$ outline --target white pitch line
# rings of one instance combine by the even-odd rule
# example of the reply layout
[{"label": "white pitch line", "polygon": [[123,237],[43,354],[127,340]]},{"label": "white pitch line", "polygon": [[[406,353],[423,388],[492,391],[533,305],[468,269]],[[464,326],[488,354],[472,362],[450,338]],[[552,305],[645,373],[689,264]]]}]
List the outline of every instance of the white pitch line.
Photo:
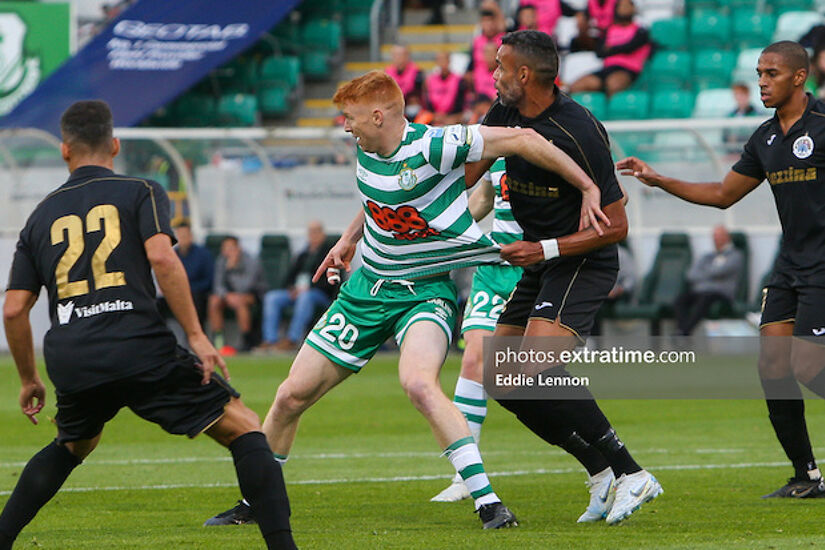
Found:
[{"label": "white pitch line", "polygon": [[[330,485],[350,483],[389,483],[451,479],[452,475],[439,474],[433,475],[382,477],[315,479],[288,481],[286,485]],[[60,492],[126,491],[159,490],[199,488],[222,488],[237,487],[236,483],[225,483],[187,484],[168,484],[133,486],[75,487],[62,488]],[[726,464],[702,464],[662,465],[651,467],[651,471],[674,471],[753,468],[764,467],[782,467],[787,466],[787,461],[777,462],[757,462]],[[508,477],[528,475],[557,475],[583,472],[580,468],[560,468],[552,469],[517,470],[494,472],[489,473],[489,477]],[[0,496],[7,496],[11,494],[11,490],[0,491]]]}]

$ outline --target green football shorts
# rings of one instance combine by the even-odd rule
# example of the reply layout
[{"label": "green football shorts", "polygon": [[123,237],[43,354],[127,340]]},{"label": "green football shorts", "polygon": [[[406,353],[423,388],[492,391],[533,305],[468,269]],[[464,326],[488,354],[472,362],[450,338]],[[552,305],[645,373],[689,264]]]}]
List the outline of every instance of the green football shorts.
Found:
[{"label": "green football shorts", "polygon": [[305,341],[309,345],[340,366],[357,372],[366,364],[389,337],[393,335],[400,346],[409,327],[417,321],[433,321],[442,328],[449,344],[456,321],[457,307],[457,296],[456,287],[448,275],[438,276],[410,281],[396,281],[380,278],[359,268],[342,286],[338,296],[311,331]]},{"label": "green football shorts", "polygon": [[503,308],[516,286],[522,275],[522,268],[508,265],[479,265],[473,278],[471,290],[465,309],[461,330],[462,335],[465,331],[478,329],[494,331],[499,316]]}]

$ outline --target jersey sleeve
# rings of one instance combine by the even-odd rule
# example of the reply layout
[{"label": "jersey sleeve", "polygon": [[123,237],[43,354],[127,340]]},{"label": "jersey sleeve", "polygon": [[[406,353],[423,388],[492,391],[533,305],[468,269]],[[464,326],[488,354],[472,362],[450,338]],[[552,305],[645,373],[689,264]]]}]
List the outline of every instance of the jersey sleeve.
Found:
[{"label": "jersey sleeve", "polygon": [[754,133],[745,145],[740,159],[733,165],[732,170],[745,176],[752,177],[761,181],[765,179],[765,173],[764,168],[756,152],[755,140],[757,139],[757,133]]},{"label": "jersey sleeve", "polygon": [[153,236],[160,233],[168,235],[172,240],[173,245],[177,242],[171,227],[171,211],[169,199],[165,191],[156,181],[145,180],[146,187],[142,191],[140,202],[138,208],[138,223],[141,237],[144,242]]},{"label": "jersey sleeve", "polygon": [[453,125],[442,128],[429,128],[425,136],[426,141],[425,152],[428,162],[442,174],[446,174],[467,162],[474,162],[481,160],[484,144],[479,125],[464,126],[460,125]]},{"label": "jersey sleeve", "polygon": [[22,232],[14,254],[7,287],[8,290],[27,290],[37,294],[43,284],[35,264],[33,254],[25,241]]}]

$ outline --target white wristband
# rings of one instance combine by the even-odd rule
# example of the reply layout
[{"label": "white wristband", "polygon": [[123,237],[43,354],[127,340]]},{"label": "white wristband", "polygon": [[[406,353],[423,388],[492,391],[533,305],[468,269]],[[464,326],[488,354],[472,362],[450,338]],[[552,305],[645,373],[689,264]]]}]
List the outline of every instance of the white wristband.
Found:
[{"label": "white wristband", "polygon": [[549,260],[555,258],[559,256],[559,250],[558,243],[557,239],[548,239],[539,241],[542,247],[544,255],[544,260]]}]

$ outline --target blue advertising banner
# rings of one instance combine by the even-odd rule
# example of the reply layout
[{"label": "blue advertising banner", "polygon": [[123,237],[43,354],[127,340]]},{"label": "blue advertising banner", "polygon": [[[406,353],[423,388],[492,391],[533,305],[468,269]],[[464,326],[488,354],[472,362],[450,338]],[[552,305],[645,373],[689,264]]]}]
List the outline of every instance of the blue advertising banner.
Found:
[{"label": "blue advertising banner", "polygon": [[287,15],[301,0],[139,0],[43,82],[9,114],[0,120],[0,127],[35,127],[59,135],[59,117],[72,102],[85,99],[103,99],[111,105],[116,126],[132,126],[202,79],[209,71],[238,55]]}]

